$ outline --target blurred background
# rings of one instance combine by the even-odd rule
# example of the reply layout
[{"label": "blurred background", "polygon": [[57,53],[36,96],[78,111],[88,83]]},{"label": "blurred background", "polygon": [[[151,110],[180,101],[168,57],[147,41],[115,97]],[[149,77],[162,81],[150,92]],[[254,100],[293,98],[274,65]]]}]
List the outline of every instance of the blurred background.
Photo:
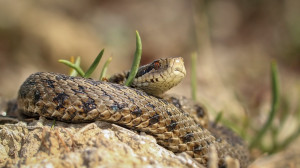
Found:
[{"label": "blurred background", "polygon": [[[280,98],[279,114],[289,113],[285,131],[281,131],[279,137],[286,137],[297,129],[299,117],[295,119],[294,114],[300,113],[300,80],[299,76],[300,68],[300,9],[299,11],[300,1],[296,0],[277,1],[263,0],[213,0],[209,1],[201,0],[197,1],[190,0],[140,1],[136,0],[112,1],[105,0],[101,1],[90,0],[74,2],[70,0],[62,1],[57,0],[47,1],[0,1],[0,66],[1,70],[0,81],[0,96],[8,99],[16,97],[19,86],[30,74],[40,71],[50,71],[68,74],[69,70],[65,65],[58,63],[58,59],[68,59],[72,56],[80,56],[83,69],[87,69],[102,48],[106,48],[100,67],[107,58],[112,55],[113,59],[108,70],[108,75],[130,69],[135,49],[135,31],[138,30],[142,39],[143,49],[142,64],[146,64],[157,58],[180,56],[184,58],[188,75],[181,84],[169,92],[191,97],[190,77],[191,53],[196,52],[198,56],[197,61],[197,91],[198,101],[204,104],[213,118],[218,112],[222,111],[224,120],[228,119],[232,122],[243,125],[245,117],[251,119],[253,130],[258,129],[266,119],[270,106],[271,93],[270,76],[270,65],[272,61],[276,61],[279,70]],[[99,67],[93,77],[98,78],[100,71]],[[280,122],[280,116],[275,124]]]}]

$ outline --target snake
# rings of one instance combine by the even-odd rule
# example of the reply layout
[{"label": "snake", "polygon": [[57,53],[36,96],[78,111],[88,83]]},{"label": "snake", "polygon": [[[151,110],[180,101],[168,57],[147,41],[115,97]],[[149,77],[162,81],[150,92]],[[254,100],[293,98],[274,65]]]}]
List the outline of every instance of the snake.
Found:
[{"label": "snake", "polygon": [[20,87],[18,94],[17,102],[19,111],[28,116],[35,117],[42,116],[47,118],[70,123],[78,123],[100,121],[104,121],[116,124],[126,128],[151,135],[155,138],[158,144],[175,153],[180,153],[185,152],[201,164],[207,166],[209,158],[209,149],[213,144],[217,150],[219,160],[218,163],[220,167],[225,166],[225,157],[228,156],[239,160],[241,167],[246,167],[248,163],[249,157],[246,147],[241,139],[233,134],[230,130],[222,126],[218,126],[214,124],[207,124],[207,115],[202,106],[195,103],[188,99],[177,96],[169,96],[164,93],[182,81],[186,74],[183,58],[178,57],[176,58],[163,58],[156,60],[149,64],[140,67],[131,85],[127,86],[123,85],[124,81],[129,77],[129,71],[114,75],[106,81],[100,81],[89,78],[75,77],[52,72],[38,72],[30,75]]}]

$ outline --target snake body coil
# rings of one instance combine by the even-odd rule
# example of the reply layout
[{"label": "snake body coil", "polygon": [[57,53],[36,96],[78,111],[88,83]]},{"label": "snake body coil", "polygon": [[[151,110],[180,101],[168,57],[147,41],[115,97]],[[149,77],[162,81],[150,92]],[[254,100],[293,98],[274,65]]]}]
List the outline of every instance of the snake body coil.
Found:
[{"label": "snake body coil", "polygon": [[240,148],[241,144],[236,144],[228,142],[224,139],[216,137],[209,131],[196,122],[188,113],[163,99],[151,96],[140,90],[113,83],[98,81],[76,77],[72,77],[56,73],[40,72],[31,75],[23,84],[20,88],[18,98],[18,108],[25,114],[29,116],[41,116],[66,122],[78,123],[81,122],[90,122],[98,120],[111,122],[138,131],[142,131],[154,136],[159,144],[176,153],[181,152],[185,152],[194,158],[199,162],[205,165],[207,164],[209,145],[215,144],[220,159],[220,164],[223,164],[224,157],[228,155],[239,159],[242,166],[247,164],[247,156],[246,151]]}]

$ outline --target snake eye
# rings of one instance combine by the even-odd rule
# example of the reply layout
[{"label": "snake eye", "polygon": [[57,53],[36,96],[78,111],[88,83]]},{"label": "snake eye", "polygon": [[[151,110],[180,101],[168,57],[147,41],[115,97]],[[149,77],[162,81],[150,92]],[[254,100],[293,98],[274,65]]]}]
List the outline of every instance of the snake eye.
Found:
[{"label": "snake eye", "polygon": [[159,61],[155,61],[153,65],[154,65],[154,69],[157,70],[159,69],[161,64],[160,65]]}]

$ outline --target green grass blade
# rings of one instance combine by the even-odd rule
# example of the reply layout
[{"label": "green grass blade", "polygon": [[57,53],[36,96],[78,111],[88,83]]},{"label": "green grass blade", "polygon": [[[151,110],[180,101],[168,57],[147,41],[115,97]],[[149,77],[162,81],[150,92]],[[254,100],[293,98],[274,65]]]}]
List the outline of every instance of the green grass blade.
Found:
[{"label": "green grass blade", "polygon": [[[70,74],[70,76],[77,76],[78,74],[78,72],[74,69],[72,67]],[[80,67],[80,61],[81,61],[80,57],[77,57],[75,62],[75,66]]]},{"label": "green grass blade", "polygon": [[262,138],[270,127],[273,121],[278,108],[279,96],[279,87],[278,76],[278,72],[276,62],[272,62],[271,65],[271,75],[272,93],[272,100],[271,109],[267,120],[263,126],[262,129],[260,129],[258,133],[255,137],[250,144],[250,148],[252,148],[260,143]]},{"label": "green grass blade", "polygon": [[242,124],[243,122],[242,128],[240,134],[240,136],[244,139],[249,141],[249,133],[248,135],[247,131],[249,128],[249,126],[250,120],[248,116],[246,116],[243,120]]},{"label": "green grass blade", "polygon": [[104,50],[103,48],[96,58],[89,68],[86,72],[84,76],[85,78],[89,78],[94,71],[98,65],[103,55],[104,51]]},{"label": "green grass blade", "polygon": [[[298,123],[298,129],[294,132],[279,145],[278,150],[284,149],[292,142],[300,136],[300,123]],[[297,110],[295,115],[296,115],[295,117],[299,122],[300,118],[300,102],[299,102]]]},{"label": "green grass blade", "polygon": [[51,126],[51,129],[54,129],[56,122],[56,120],[53,120],[53,122]]},{"label": "green grass blade", "polygon": [[59,62],[64,64],[70,67],[71,68],[75,69],[82,78],[85,74],[82,69],[78,66],[67,60],[60,59]]},{"label": "green grass blade", "polygon": [[138,31],[136,31],[136,48],[135,55],[132,66],[130,72],[129,76],[126,81],[125,84],[126,86],[130,86],[133,80],[134,79],[139,67],[140,62],[142,53],[142,46],[141,39],[139,35]]},{"label": "green grass blade", "polygon": [[221,121],[223,114],[223,113],[224,112],[220,111],[215,118],[214,123],[215,124],[216,124]]},{"label": "green grass blade", "polygon": [[104,79],[102,78],[105,77],[107,70],[108,66],[112,60],[112,57],[109,57],[108,60],[107,59],[103,67],[102,68],[101,74],[100,75],[99,80],[100,80]]},{"label": "green grass blade", "polygon": [[197,75],[196,68],[197,60],[197,56],[196,52],[195,52],[191,54],[191,88],[192,94],[192,98],[195,102],[197,99]]},{"label": "green grass blade", "polygon": [[299,137],[300,133],[300,126],[298,126],[298,128],[296,132],[295,132],[282,142],[278,148],[280,149],[278,150],[286,148],[290,143]]},{"label": "green grass blade", "polygon": [[230,121],[225,119],[222,119],[224,117],[221,117],[222,124],[223,125],[226,127],[227,127],[233,131],[234,132],[240,135],[241,129],[238,125],[233,122]]},{"label": "green grass blade", "polygon": [[298,105],[296,114],[296,118],[298,119],[299,122],[300,120],[300,102],[299,100]]}]

